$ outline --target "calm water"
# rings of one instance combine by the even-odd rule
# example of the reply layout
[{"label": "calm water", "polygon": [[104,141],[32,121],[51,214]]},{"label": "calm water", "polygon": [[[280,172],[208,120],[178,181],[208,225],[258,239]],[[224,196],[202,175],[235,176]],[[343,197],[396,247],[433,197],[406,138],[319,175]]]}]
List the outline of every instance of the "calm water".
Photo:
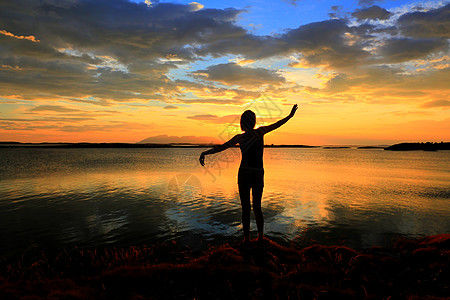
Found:
[{"label": "calm water", "polygon": [[[82,246],[148,244],[174,239],[192,247],[208,243],[242,239],[240,207],[236,178],[240,155],[236,148],[206,158],[206,168],[202,168],[197,160],[201,149],[55,149],[11,148],[0,150],[0,256],[6,256],[36,248],[57,248],[75,245]],[[263,209],[266,235],[280,242],[343,244],[355,247],[389,246],[393,237],[402,236],[415,237],[450,232],[450,152],[393,152],[381,150],[270,148],[265,150],[265,188],[263,196]],[[251,229],[255,237],[256,225],[252,219]]]}]

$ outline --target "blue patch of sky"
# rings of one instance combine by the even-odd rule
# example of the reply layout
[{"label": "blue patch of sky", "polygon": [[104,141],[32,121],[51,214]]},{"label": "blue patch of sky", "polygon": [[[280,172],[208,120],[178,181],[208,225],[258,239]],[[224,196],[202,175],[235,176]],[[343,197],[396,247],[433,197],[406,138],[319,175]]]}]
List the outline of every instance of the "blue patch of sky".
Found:
[{"label": "blue patch of sky", "polygon": [[[11,116],[11,115],[19,106],[23,106],[18,104],[20,103],[5,102],[7,103],[0,103],[0,120],[4,116]],[[5,98],[0,97],[0,100],[2,100]]]},{"label": "blue patch of sky", "polygon": [[16,99],[12,99],[1,97],[0,98],[0,119],[1,117],[6,115],[11,116],[18,113],[17,110],[21,107],[33,107],[34,105],[33,101],[28,100]]},{"label": "blue patch of sky", "polygon": [[196,61],[192,62],[187,65],[181,65],[177,68],[170,69],[168,73],[166,74],[169,78],[174,79],[178,79],[190,81],[196,81],[193,76],[192,72],[200,70],[205,70],[209,66],[220,64],[229,63],[231,59],[235,58],[235,56],[224,56],[218,58],[206,57]]}]

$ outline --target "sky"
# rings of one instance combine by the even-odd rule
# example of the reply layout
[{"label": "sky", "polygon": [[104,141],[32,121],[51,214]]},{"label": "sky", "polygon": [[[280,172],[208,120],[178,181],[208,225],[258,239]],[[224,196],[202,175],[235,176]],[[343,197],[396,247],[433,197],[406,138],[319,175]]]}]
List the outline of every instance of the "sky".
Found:
[{"label": "sky", "polygon": [[257,126],[269,124],[288,115],[293,103],[300,105],[296,116],[278,130],[266,135],[265,144],[306,144],[310,145],[349,144],[377,145],[403,142],[450,141],[450,6],[449,1],[359,0],[350,1],[300,0],[201,1],[55,0],[0,0],[0,141],[35,142],[185,142],[214,143],[223,142],[239,132],[239,117],[247,108],[256,111]]}]

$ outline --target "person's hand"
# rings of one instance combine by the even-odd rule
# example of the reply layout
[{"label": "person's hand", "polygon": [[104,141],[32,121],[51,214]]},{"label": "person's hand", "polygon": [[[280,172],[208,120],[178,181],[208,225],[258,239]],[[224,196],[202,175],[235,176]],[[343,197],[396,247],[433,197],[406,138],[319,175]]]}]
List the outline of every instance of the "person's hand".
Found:
[{"label": "person's hand", "polygon": [[289,116],[291,118],[293,117],[295,113],[298,108],[298,106],[296,103],[292,108],[290,113]]},{"label": "person's hand", "polygon": [[205,165],[204,160],[205,160],[205,156],[204,152],[202,152],[199,159],[200,164],[203,166]]}]

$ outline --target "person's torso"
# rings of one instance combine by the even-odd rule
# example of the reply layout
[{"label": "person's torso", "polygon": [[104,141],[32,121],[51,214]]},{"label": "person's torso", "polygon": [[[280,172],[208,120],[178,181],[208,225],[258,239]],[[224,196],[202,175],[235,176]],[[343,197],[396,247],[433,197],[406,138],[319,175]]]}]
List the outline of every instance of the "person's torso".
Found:
[{"label": "person's torso", "polygon": [[263,134],[257,130],[253,130],[252,132],[248,132],[243,134],[239,142],[239,146],[241,150],[242,158],[240,168],[248,168],[263,169],[263,157],[264,143]]}]

